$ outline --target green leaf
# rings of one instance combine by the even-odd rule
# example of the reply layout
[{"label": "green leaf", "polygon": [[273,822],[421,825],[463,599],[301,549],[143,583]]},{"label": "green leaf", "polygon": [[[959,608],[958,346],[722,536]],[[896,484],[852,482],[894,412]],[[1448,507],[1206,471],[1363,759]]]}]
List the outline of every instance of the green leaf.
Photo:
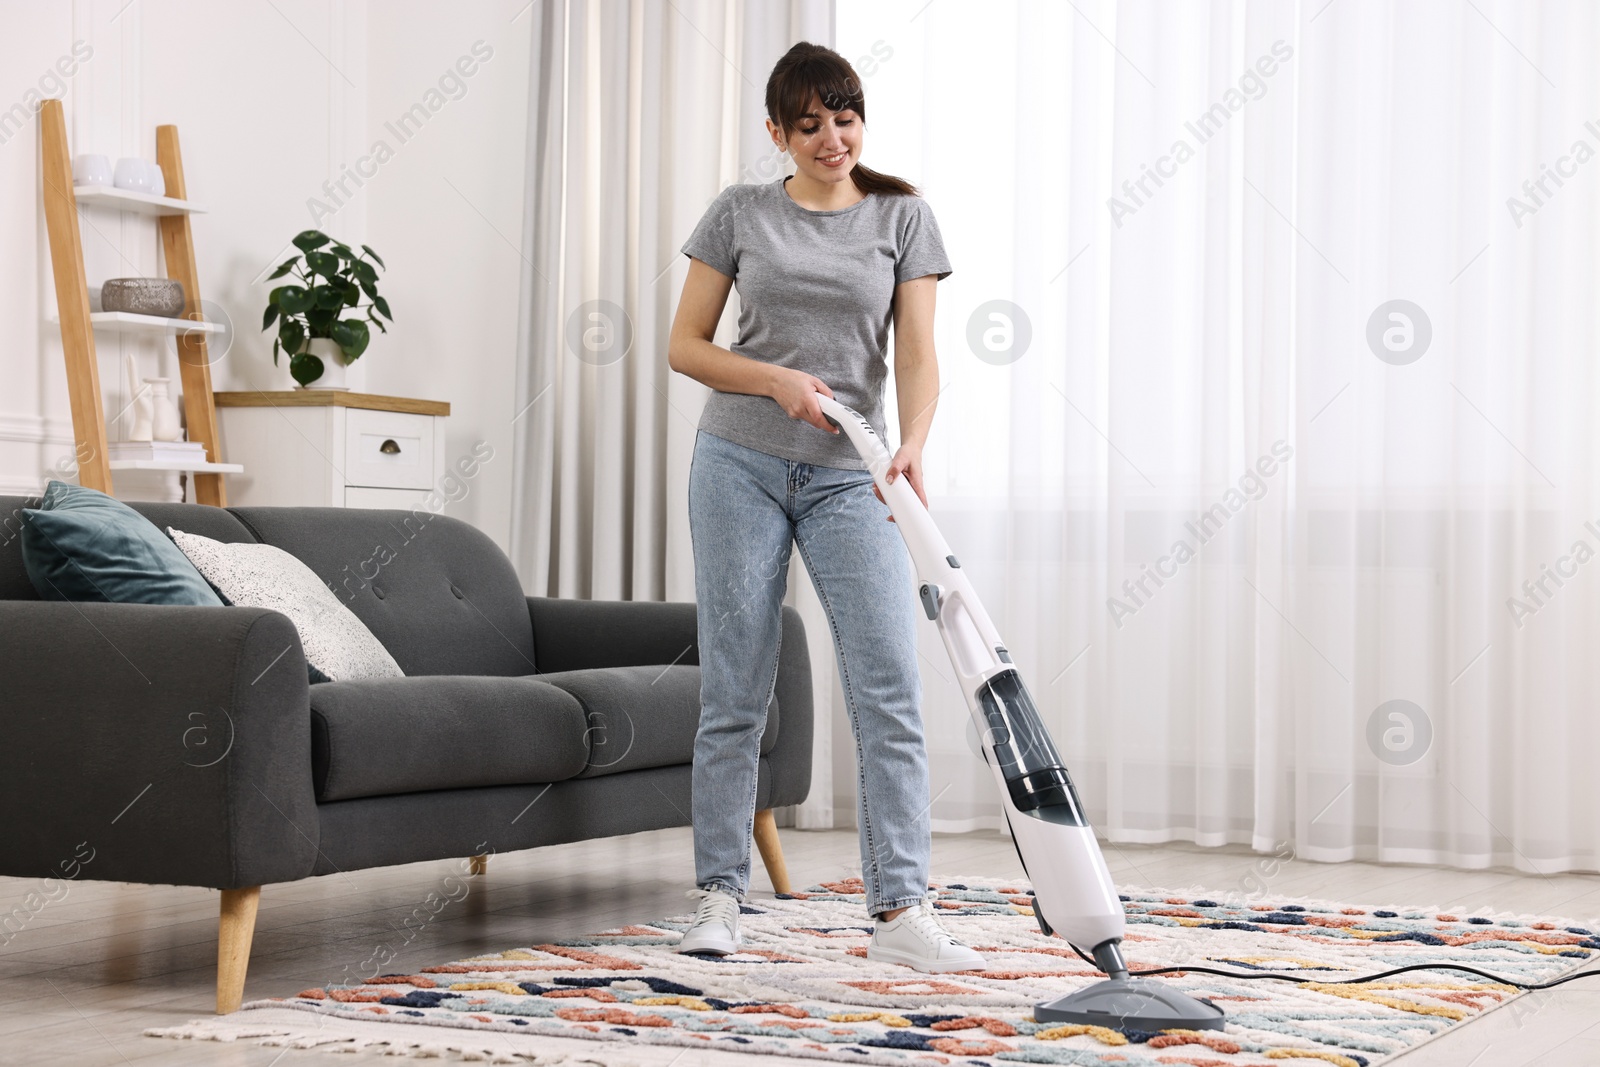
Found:
[{"label": "green leaf", "polygon": [[299,261],[300,256],[295,256],[281,264],[267,280],[273,280],[284,276],[290,272]]},{"label": "green leaf", "polygon": [[330,337],[329,329],[338,318],[338,311],[318,308],[314,308],[306,312],[305,317],[310,329],[310,337]]},{"label": "green leaf", "polygon": [[273,343],[273,357],[275,366],[278,365],[280,346],[280,341],[276,338]]},{"label": "green leaf", "polygon": [[363,244],[362,247],[363,251],[375,261],[381,267],[386,269],[386,266],[381,258],[370,246]]},{"label": "green leaf", "polygon": [[379,313],[392,322],[393,318],[386,299],[373,293],[372,298],[374,306]]},{"label": "green leaf", "polygon": [[357,359],[365,350],[370,342],[370,332],[365,321],[359,319],[345,320],[335,324],[330,331],[332,337],[340,346],[344,353],[347,362]]},{"label": "green leaf", "polygon": [[262,331],[270,328],[277,319],[279,314],[279,307],[274,304],[269,304],[264,313]]},{"label": "green leaf", "polygon": [[355,254],[351,248],[341,242],[334,242],[331,247],[333,252],[343,259],[352,260],[356,259]]},{"label": "green leaf", "polygon": [[313,229],[302,232],[292,239],[292,243],[303,252],[309,252],[326,244],[331,240],[326,234],[318,230]]},{"label": "green leaf", "polygon": [[356,283],[352,282],[347,285],[344,294],[344,305],[353,307],[358,303],[362,292]]},{"label": "green leaf", "polygon": [[339,308],[343,306],[344,293],[342,287],[329,284],[320,284],[312,287],[310,291],[316,308],[320,310],[329,310]]},{"label": "green leaf", "polygon": [[355,320],[350,323],[357,331],[358,340],[353,349],[345,349],[347,362],[360,357],[366,350],[370,344],[371,336],[370,331],[365,321]]},{"label": "green leaf", "polygon": [[301,349],[306,346],[306,330],[297,322],[285,322],[282,326],[278,326],[278,339],[273,344],[282,344],[284,354],[291,358],[296,357]]},{"label": "green leaf", "polygon": [[377,273],[370,263],[363,261],[357,261],[351,264],[350,271],[353,276],[361,281],[369,283],[377,283]]},{"label": "green leaf", "polygon": [[382,321],[375,316],[371,308],[368,308],[368,320],[374,325],[376,325],[381,332],[386,334],[387,330]]},{"label": "green leaf", "polygon": [[275,289],[268,302],[275,302],[285,316],[296,315],[306,311],[313,306],[314,298],[310,290],[298,285],[286,285]]},{"label": "green leaf", "polygon": [[375,302],[378,296],[375,284],[363,281],[358,282],[361,289],[369,299]]},{"label": "green leaf", "polygon": [[340,260],[336,255],[326,252],[310,252],[305,256],[307,265],[312,272],[325,278],[332,279],[336,277],[340,270]]},{"label": "green leaf", "polygon": [[290,361],[290,369],[292,377],[302,386],[306,386],[320,378],[324,370],[323,361],[318,357],[307,354],[295,354]]}]

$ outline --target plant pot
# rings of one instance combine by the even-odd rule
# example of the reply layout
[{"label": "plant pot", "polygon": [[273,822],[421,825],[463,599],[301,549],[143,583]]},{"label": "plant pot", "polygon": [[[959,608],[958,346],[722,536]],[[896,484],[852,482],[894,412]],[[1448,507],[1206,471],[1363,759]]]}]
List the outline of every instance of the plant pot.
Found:
[{"label": "plant pot", "polygon": [[303,350],[305,354],[314,356],[321,360],[323,366],[322,375],[303,386],[297,384],[295,388],[334,390],[347,390],[351,387],[346,384],[346,364],[342,350],[336,342],[328,338],[313,338],[308,341]]}]

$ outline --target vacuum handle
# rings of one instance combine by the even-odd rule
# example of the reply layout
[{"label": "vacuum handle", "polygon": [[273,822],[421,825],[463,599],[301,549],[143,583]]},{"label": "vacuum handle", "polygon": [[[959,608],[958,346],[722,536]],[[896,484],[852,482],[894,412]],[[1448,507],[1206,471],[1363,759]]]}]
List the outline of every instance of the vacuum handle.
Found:
[{"label": "vacuum handle", "polygon": [[824,415],[842,429],[867,464],[905,542],[920,581],[939,586],[935,619],[965,688],[1011,663],[1001,657],[1002,641],[955,556],[907,477],[903,474],[890,484],[885,478],[893,457],[864,416],[820,392],[816,395]]},{"label": "vacuum handle", "polygon": [[921,577],[934,581],[945,567],[939,566],[953,553],[904,473],[891,482],[885,478],[893,457],[873,428],[860,413],[819,392],[817,397],[825,418],[840,427],[865,461],[907,544]]}]

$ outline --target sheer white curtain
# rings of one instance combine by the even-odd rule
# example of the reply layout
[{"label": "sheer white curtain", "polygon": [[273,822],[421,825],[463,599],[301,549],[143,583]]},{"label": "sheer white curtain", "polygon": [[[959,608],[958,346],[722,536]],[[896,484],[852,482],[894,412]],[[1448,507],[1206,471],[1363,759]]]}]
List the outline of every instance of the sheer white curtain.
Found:
[{"label": "sheer white curtain", "polygon": [[[1306,1],[924,3],[841,4],[836,49],[881,60],[867,81],[866,162],[920,184],[940,219],[955,271],[939,288],[938,341],[944,387],[926,457],[932,511],[971,575],[1051,726],[1096,826],[1113,841],[1241,842],[1314,860],[1369,859],[1556,871],[1600,866],[1596,639],[1600,626],[1600,512],[1595,474],[1596,186],[1600,179],[1600,14],[1584,3]],[[997,805],[936,631],[924,624],[923,645],[936,829],[998,825]]]}]

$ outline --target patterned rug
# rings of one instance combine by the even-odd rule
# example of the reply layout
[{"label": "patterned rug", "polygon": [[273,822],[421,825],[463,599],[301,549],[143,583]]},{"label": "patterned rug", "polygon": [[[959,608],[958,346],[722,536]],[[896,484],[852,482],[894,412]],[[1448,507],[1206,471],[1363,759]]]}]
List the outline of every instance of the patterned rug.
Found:
[{"label": "patterned rug", "polygon": [[[1207,997],[1227,1011],[1227,1030],[1124,1034],[1096,1027],[1034,1023],[1033,1003],[1082,988],[1102,978],[1058,938],[1042,937],[1032,916],[1028,884],[973,877],[933,884],[946,927],[988,958],[986,970],[929,976],[864,958],[871,931],[859,878],[745,904],[741,921],[744,952],[724,958],[679,955],[671,950],[692,914],[376,978],[362,986],[307,989],[290,998],[250,1001],[237,1015],[145,1031],[154,1037],[257,1041],[264,1045],[517,1063],[700,1064],[749,1062],[754,1054],[870,1064],[996,1066],[1007,1063],[1221,1067],[1299,1062],[1371,1067],[1521,995],[1515,988],[1451,971],[1420,971],[1355,985],[1232,979],[1191,972],[1158,978],[1189,995]],[[1132,970],[1189,963],[1241,971],[1271,971],[1334,981],[1411,964],[1462,963],[1519,981],[1541,982],[1572,970],[1600,950],[1600,936],[1573,920],[1499,914],[1442,913],[1427,907],[1365,907],[1286,897],[1230,904],[1190,890],[1129,889],[1124,896],[1128,925],[1123,949]]]}]

